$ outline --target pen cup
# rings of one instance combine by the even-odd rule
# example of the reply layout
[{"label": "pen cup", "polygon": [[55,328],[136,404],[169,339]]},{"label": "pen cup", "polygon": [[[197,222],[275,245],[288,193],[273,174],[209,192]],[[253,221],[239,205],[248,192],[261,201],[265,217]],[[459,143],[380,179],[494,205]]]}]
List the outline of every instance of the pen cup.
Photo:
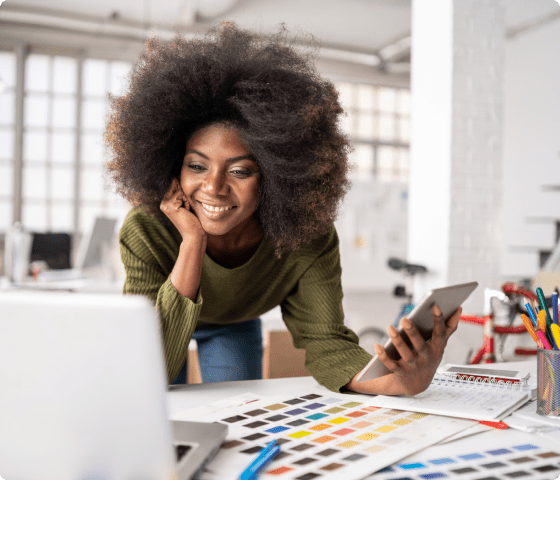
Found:
[{"label": "pen cup", "polygon": [[537,413],[541,415],[560,417],[560,351],[538,349],[537,356]]}]

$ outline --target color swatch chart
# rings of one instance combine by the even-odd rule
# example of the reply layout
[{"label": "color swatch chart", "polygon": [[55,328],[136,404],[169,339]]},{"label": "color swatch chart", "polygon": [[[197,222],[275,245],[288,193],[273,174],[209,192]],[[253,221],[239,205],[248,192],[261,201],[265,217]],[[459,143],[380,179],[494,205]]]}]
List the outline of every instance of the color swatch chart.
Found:
[{"label": "color swatch chart", "polygon": [[373,480],[383,479],[404,480],[416,479],[433,480],[468,479],[489,480],[557,479],[560,473],[560,445],[532,434],[529,438],[526,433],[511,429],[506,430],[492,430],[476,436],[464,438],[423,450],[407,458],[368,477]]},{"label": "color swatch chart", "polygon": [[197,418],[197,420],[223,423],[229,426],[228,437],[215,459],[209,464],[202,478],[215,479],[235,479],[270,441],[276,439],[282,450],[261,474],[260,479],[355,479],[362,478],[407,456],[472,426],[474,421],[415,413],[369,405],[370,396],[345,395],[319,390],[313,393],[291,394],[273,398],[267,397],[243,406],[215,411]]}]

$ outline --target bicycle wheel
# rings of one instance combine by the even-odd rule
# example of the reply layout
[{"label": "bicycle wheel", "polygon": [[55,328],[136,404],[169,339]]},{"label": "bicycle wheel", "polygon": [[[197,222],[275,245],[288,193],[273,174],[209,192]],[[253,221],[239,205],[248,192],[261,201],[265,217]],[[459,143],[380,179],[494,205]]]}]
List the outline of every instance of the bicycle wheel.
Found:
[{"label": "bicycle wheel", "polygon": [[358,333],[359,341],[360,346],[369,353],[374,356],[376,355],[375,353],[374,346],[376,343],[383,346],[388,339],[388,335],[382,330],[374,327],[370,327],[365,329]]}]

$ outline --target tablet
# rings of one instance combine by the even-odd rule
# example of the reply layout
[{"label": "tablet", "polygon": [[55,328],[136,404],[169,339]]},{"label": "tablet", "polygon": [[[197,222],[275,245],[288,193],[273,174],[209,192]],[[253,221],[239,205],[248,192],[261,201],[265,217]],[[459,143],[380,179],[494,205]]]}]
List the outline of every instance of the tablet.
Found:
[{"label": "tablet", "polygon": [[[437,304],[440,308],[446,322],[474,290],[478,285],[478,281],[461,284],[434,289],[428,292],[422,300],[411,312],[408,316],[425,340],[430,340],[433,328],[433,322],[432,307]],[[358,382],[362,382],[380,377],[390,372],[383,362],[375,355],[357,379]],[[389,356],[396,360],[400,359],[400,355],[389,338],[384,347]],[[412,344],[399,324],[397,330],[411,349]]]}]

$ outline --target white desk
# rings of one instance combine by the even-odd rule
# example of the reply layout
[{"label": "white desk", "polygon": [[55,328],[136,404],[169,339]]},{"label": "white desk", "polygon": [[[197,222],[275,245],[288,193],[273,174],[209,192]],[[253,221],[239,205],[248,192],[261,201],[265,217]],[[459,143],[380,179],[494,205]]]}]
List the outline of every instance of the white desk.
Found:
[{"label": "white desk", "polygon": [[177,413],[197,407],[206,405],[230,397],[249,392],[264,396],[273,396],[294,390],[302,390],[311,392],[315,388],[321,387],[313,377],[297,377],[295,378],[286,378],[228,382],[197,384],[181,386],[171,386],[167,394],[168,415],[172,419]]},{"label": "white desk", "polygon": [[[428,468],[433,466],[432,460],[441,461],[441,457],[455,458],[456,465],[447,464],[439,467],[440,478],[455,477],[450,470],[471,468],[471,475],[465,474],[465,478],[500,478],[505,479],[537,477],[542,478],[557,478],[560,471],[560,442],[549,439],[540,434],[526,432],[510,428],[506,430],[493,429],[427,448],[406,458],[406,463],[424,463]],[[272,397],[293,391],[312,392],[323,388],[311,377],[273,379],[202,384],[183,386],[171,386],[167,394],[168,415],[171,419],[175,417],[180,418],[180,413],[245,393],[252,393],[265,397]],[[395,475],[377,474],[371,478],[404,477],[411,474],[401,470],[400,463],[393,470]],[[527,445],[534,445],[537,450],[531,450],[532,457],[523,462]],[[469,454],[475,458],[468,466],[457,458]],[[512,451],[494,457],[493,452],[506,447]],[[557,452],[557,457],[538,457],[541,450],[544,454]],[[501,368],[505,364],[496,364],[489,367]],[[474,457],[481,452],[484,457]],[[418,471],[418,477],[423,475]]]}]

